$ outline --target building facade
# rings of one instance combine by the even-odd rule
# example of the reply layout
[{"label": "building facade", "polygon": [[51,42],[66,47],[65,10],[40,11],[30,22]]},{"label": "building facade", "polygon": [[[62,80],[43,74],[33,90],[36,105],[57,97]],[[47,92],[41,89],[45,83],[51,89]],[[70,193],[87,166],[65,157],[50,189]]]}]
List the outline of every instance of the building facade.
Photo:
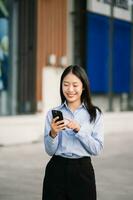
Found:
[{"label": "building facade", "polygon": [[[66,30],[67,20],[66,16],[67,8],[66,0],[49,0],[51,1],[43,0],[0,0],[0,115],[8,115],[25,114],[34,113],[42,110],[42,71],[44,67],[50,64],[56,67],[62,65],[62,60],[66,58]],[[53,63],[49,63],[53,55],[57,60]]]},{"label": "building facade", "polygon": [[90,78],[91,90],[94,94],[98,94],[108,97],[109,103],[108,110],[114,110],[115,105],[115,101],[118,101],[118,106],[117,110],[133,110],[133,74],[132,76],[133,64],[132,58],[133,52],[133,47],[132,42],[133,38],[132,33],[133,20],[132,18],[133,14],[133,10],[131,5],[129,1],[113,0],[114,1],[104,0],[95,0],[91,1],[87,1],[87,5],[86,28],[87,29],[86,34],[86,65],[88,74]]},{"label": "building facade", "polygon": [[[69,13],[71,16],[72,26],[72,30],[71,35],[68,42],[72,40],[72,47],[71,45],[72,53],[72,62],[79,64],[85,68],[89,77],[91,90],[93,97],[94,102],[101,107],[106,111],[116,111],[133,110],[133,61],[132,57],[133,53],[133,11],[132,0],[85,0],[87,1],[74,0],[71,7],[71,11]],[[67,28],[70,29],[70,26]]]},{"label": "building facade", "polygon": [[133,21],[132,6],[126,1],[114,0],[113,5],[110,0],[61,0],[0,0],[0,115],[12,115],[36,113],[42,111],[43,107],[43,98],[42,94],[43,86],[43,69],[48,66],[57,68],[66,64],[66,59],[68,64],[77,64],[82,66],[86,69],[90,81],[91,91],[95,99],[101,97],[101,103],[105,100],[107,105],[105,110],[113,110],[113,101],[117,101],[119,106],[118,110],[133,110],[132,100],[133,86],[132,68],[133,64],[132,55],[133,43],[132,34],[133,30],[132,25]]}]

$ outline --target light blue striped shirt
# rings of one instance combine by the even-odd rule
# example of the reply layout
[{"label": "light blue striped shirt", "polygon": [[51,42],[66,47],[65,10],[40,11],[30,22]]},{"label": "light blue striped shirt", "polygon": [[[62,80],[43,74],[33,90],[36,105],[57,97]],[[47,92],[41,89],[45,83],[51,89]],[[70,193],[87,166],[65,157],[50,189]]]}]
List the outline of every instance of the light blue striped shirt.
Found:
[{"label": "light blue striped shirt", "polygon": [[66,129],[59,132],[57,136],[53,138],[49,135],[51,128],[52,114],[51,110],[49,110],[46,116],[45,127],[44,139],[45,147],[46,152],[51,156],[55,154],[56,155],[58,155],[69,158],[78,158],[86,156],[97,155],[98,155],[103,147],[103,143],[104,139],[103,134],[103,116],[97,109],[97,113],[95,122],[89,122],[90,116],[87,110],[83,104],[76,110],[73,112],[70,110],[66,103],[63,104],[55,108],[54,109],[62,111],[64,119],[67,119],[77,121],[80,125],[80,129],[78,133],[75,133],[72,129],[66,128]]}]

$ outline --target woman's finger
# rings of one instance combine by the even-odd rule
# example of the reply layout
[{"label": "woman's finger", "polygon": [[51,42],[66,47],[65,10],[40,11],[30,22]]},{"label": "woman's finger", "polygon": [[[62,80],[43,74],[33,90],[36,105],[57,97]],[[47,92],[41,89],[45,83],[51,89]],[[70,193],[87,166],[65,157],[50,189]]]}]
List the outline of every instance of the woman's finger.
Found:
[{"label": "woman's finger", "polygon": [[57,117],[53,118],[52,122],[55,123],[57,119],[58,121],[59,117],[58,115]]},{"label": "woman's finger", "polygon": [[56,125],[59,126],[60,124],[64,124],[64,120],[61,120],[57,122]]},{"label": "woman's finger", "polygon": [[65,128],[66,127],[65,124],[61,124],[57,127],[60,128]]}]

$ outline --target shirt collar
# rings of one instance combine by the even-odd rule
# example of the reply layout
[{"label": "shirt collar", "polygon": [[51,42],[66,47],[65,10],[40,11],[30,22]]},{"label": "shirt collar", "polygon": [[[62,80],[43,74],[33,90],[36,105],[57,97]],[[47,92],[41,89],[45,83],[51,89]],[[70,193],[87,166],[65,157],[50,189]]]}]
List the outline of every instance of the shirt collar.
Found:
[{"label": "shirt collar", "polygon": [[66,101],[57,107],[60,109],[64,107],[67,107],[67,105]]},{"label": "shirt collar", "polygon": [[[60,105],[60,109],[61,108],[65,107],[69,109],[69,108],[66,101]],[[86,107],[83,101],[82,103],[78,108],[78,109],[84,107],[86,110]]]},{"label": "shirt collar", "polygon": [[83,101],[81,105],[86,109],[85,103]]}]

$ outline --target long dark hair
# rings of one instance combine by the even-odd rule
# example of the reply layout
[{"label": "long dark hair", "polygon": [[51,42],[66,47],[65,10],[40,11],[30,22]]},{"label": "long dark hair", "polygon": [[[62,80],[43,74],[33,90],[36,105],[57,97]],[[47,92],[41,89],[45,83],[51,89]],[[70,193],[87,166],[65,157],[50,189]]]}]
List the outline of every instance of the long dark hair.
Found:
[{"label": "long dark hair", "polygon": [[62,86],[63,80],[67,74],[71,73],[78,77],[81,81],[83,85],[83,89],[81,97],[81,102],[84,103],[85,106],[87,110],[90,115],[90,122],[95,121],[96,117],[96,110],[98,110],[101,114],[101,110],[98,107],[93,105],[91,101],[91,96],[90,92],[89,81],[87,75],[85,71],[82,67],[75,65],[71,65],[67,67],[62,74],[60,82],[60,90],[61,102],[64,103],[66,99],[63,93]]}]

